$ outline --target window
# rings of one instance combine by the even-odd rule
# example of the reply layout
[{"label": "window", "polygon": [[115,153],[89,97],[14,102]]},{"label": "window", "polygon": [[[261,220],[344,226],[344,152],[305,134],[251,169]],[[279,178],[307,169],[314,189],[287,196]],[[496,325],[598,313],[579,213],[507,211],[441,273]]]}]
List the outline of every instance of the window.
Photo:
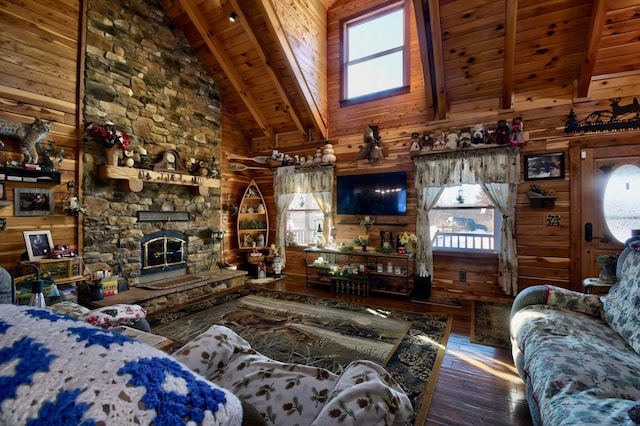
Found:
[{"label": "window", "polygon": [[379,94],[395,94],[395,89],[401,89],[408,85],[408,61],[406,13],[404,2],[397,2],[382,8],[344,21],[342,25],[343,46],[342,51],[342,100],[352,100]]},{"label": "window", "polygon": [[452,250],[494,252],[498,251],[502,215],[495,209],[489,198],[479,185],[470,185],[464,184],[460,186],[446,188],[441,195],[436,205],[429,213],[429,218],[431,225],[431,236],[433,250]]},{"label": "window", "polygon": [[289,206],[286,216],[286,240],[288,244],[295,242],[295,244],[303,245],[315,243],[318,234],[318,230],[322,231],[323,214],[310,192],[303,194],[297,194]]}]

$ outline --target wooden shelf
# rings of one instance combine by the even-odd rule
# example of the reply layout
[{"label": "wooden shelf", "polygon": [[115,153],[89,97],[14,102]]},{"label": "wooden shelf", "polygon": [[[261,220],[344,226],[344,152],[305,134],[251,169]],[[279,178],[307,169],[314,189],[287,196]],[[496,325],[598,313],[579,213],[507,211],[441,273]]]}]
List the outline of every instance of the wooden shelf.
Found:
[{"label": "wooden shelf", "polygon": [[[268,247],[269,227],[269,223],[266,208],[266,204],[258,187],[253,179],[247,187],[240,203],[236,230],[237,232],[238,247],[245,250],[255,248],[251,245],[258,242],[255,234],[264,234],[264,243],[260,245],[256,245],[255,249],[260,249]],[[252,219],[258,217],[263,218],[258,225],[265,225],[259,228],[244,228],[247,224],[247,220],[241,220],[242,217]],[[264,211],[260,212],[255,211],[251,213],[245,211],[249,208],[257,208],[260,204],[264,207]]]},{"label": "wooden shelf", "polygon": [[0,175],[4,177],[0,180],[10,182],[35,183],[56,185],[61,182],[61,172],[53,171],[27,170],[27,169],[15,167],[0,167]]},{"label": "wooden shelf", "polygon": [[126,181],[128,190],[132,192],[140,192],[143,188],[143,183],[146,182],[171,185],[189,186],[197,188],[199,195],[207,196],[209,188],[220,188],[220,179],[215,179],[178,173],[162,172],[157,172],[149,170],[107,165],[102,165],[99,170],[99,176],[102,178],[113,179]]}]

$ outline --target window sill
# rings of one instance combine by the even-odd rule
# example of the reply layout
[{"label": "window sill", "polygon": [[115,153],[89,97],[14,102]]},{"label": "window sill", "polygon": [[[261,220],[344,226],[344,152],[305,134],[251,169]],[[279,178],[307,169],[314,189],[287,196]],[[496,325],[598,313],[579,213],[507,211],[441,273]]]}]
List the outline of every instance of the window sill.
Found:
[{"label": "window sill", "polygon": [[483,259],[481,258],[490,259],[495,259],[499,257],[497,252],[482,251],[460,250],[438,250],[433,252],[433,257],[456,258],[464,257],[466,258]]}]

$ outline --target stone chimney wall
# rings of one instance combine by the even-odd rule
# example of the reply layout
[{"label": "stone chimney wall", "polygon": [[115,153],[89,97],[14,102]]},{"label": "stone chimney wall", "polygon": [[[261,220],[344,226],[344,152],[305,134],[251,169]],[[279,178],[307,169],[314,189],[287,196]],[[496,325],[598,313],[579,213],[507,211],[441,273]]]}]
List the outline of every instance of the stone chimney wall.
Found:
[{"label": "stone chimney wall", "polygon": [[[210,177],[215,177],[219,163],[215,164],[213,158],[219,159],[221,154],[220,103],[218,87],[193,52],[184,36],[167,15],[158,0],[89,0],[87,4],[87,22],[83,124],[111,122],[130,135],[132,150],[142,146],[147,150],[151,164],[159,160],[167,149],[177,150],[182,161],[207,162],[211,171]],[[188,240],[187,273],[197,273],[218,268],[220,246],[211,240],[211,230],[221,228],[220,189],[211,187],[207,196],[199,195],[193,187],[145,182],[141,192],[129,192],[121,181],[99,177],[99,167],[105,163],[104,149],[85,135],[83,165],[84,169],[83,198],[89,212],[83,217],[84,261],[91,270],[117,269],[122,257],[124,274],[134,287],[140,274],[140,240],[142,236],[160,230],[176,230],[185,234]],[[137,222],[137,211],[188,211],[191,216],[190,222]],[[144,169],[140,163],[133,167]]]}]

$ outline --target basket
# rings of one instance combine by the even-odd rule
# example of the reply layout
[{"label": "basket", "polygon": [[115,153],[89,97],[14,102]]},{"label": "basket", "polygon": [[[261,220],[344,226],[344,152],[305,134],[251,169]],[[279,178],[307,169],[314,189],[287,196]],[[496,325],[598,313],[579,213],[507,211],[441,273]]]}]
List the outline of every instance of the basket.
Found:
[{"label": "basket", "polygon": [[265,256],[261,254],[259,254],[257,255],[252,253],[248,255],[248,259],[249,263],[256,263],[254,264],[263,263],[265,260]]}]

